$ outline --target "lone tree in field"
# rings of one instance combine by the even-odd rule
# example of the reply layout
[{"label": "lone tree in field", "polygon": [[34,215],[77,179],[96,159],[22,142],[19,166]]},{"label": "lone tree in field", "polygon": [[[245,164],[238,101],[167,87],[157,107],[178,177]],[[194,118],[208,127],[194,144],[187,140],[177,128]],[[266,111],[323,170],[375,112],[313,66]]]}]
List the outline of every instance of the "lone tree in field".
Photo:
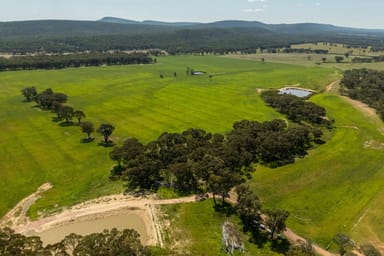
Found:
[{"label": "lone tree in field", "polygon": [[115,127],[110,124],[106,123],[105,124],[101,124],[99,128],[98,127],[97,132],[103,135],[104,139],[104,143],[107,144],[109,141],[109,137],[113,132],[115,128]]},{"label": "lone tree in field", "polygon": [[31,100],[31,99],[37,95],[37,91],[35,87],[31,86],[33,87],[27,87],[22,89],[21,91],[23,95],[29,103]]},{"label": "lone tree in field", "polygon": [[93,139],[91,137],[91,133],[94,132],[94,127],[93,123],[87,121],[82,123],[81,122],[81,126],[80,124],[83,133],[86,133],[88,137],[88,141],[89,140]]},{"label": "lone tree in field", "polygon": [[85,118],[86,116],[83,111],[79,110],[77,110],[73,112],[73,115],[78,121],[79,126],[81,123],[81,119]]},{"label": "lone tree in field", "polygon": [[266,222],[267,226],[271,229],[271,239],[274,240],[276,239],[278,234],[286,229],[286,220],[289,216],[289,212],[285,210],[279,209],[268,209],[264,211],[268,217],[267,221]]},{"label": "lone tree in field", "polygon": [[344,59],[344,57],[340,56],[335,56],[335,61],[338,63],[342,62]]}]

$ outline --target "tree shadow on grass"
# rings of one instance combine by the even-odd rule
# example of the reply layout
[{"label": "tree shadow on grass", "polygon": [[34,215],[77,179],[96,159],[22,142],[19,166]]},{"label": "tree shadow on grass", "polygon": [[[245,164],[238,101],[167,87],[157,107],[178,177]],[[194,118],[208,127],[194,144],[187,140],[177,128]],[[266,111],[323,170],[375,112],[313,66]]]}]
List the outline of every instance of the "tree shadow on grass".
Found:
[{"label": "tree shadow on grass", "polygon": [[38,104],[34,104],[36,105],[31,106],[31,108],[36,108],[42,110],[44,109]]},{"label": "tree shadow on grass", "polygon": [[52,122],[54,122],[56,123],[62,121],[63,119],[56,117],[52,117],[51,121],[52,119]]},{"label": "tree shadow on grass", "polygon": [[61,122],[59,125],[62,127],[67,127],[75,125],[74,124],[74,122],[70,121],[69,122],[63,121],[65,122]]},{"label": "tree shadow on grass", "polygon": [[323,140],[319,139],[315,139],[314,142],[319,145],[320,145],[327,143]]},{"label": "tree shadow on grass", "polygon": [[279,253],[286,254],[288,251],[290,247],[290,243],[287,239],[283,238],[283,239],[272,240],[271,247],[272,250]]},{"label": "tree shadow on grass", "polygon": [[94,141],[94,138],[84,138],[79,141],[84,144],[90,143]]},{"label": "tree shadow on grass", "polygon": [[98,143],[98,146],[108,147],[112,147],[116,145],[115,144],[113,141],[104,142],[106,141],[102,141]]},{"label": "tree shadow on grass", "polygon": [[213,207],[215,211],[226,215],[228,217],[232,216],[232,215],[236,214],[236,210],[233,206],[232,204],[225,202],[223,203],[215,203]]},{"label": "tree shadow on grass", "polygon": [[257,225],[259,224],[247,224],[249,225],[244,225],[243,228],[244,233],[248,233],[249,231],[250,235],[249,242],[257,245],[259,249],[260,248],[264,248],[266,244],[269,240],[268,234],[265,232],[261,231]]}]

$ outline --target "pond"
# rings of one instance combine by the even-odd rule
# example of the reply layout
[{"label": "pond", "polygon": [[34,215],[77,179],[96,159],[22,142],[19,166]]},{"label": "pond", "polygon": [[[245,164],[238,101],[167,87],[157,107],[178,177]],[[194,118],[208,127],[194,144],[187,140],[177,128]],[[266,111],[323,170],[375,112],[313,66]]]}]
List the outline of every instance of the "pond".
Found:
[{"label": "pond", "polygon": [[303,98],[308,96],[314,93],[313,91],[307,89],[303,89],[297,88],[288,87],[279,90],[279,94],[287,94],[294,95],[298,97],[302,97]]}]

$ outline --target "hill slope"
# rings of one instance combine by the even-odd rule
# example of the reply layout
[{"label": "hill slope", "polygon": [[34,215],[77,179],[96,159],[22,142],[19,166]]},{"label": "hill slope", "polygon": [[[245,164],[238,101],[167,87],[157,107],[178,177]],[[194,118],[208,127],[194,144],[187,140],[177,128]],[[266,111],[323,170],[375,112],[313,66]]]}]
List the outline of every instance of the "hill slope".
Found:
[{"label": "hill slope", "polygon": [[29,52],[61,52],[94,50],[101,51],[118,49],[123,50],[158,48],[164,49],[172,53],[201,52],[217,52],[222,53],[230,51],[240,51],[253,52],[258,48],[266,48],[287,47],[292,44],[298,43],[326,41],[363,46],[374,46],[381,47],[384,39],[384,30],[373,30],[346,28],[329,25],[308,23],[298,24],[284,24],[272,25],[254,21],[239,21],[233,20],[204,23],[179,22],[173,23],[154,21],[145,21],[141,22],[110,17],[106,17],[98,21],[45,20],[35,21],[0,22],[0,52],[24,53]]}]

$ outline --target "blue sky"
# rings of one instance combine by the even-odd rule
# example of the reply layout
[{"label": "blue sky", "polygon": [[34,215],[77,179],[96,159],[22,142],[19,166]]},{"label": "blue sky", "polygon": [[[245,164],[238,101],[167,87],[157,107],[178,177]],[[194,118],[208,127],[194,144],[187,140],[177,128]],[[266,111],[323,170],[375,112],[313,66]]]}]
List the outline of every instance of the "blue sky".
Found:
[{"label": "blue sky", "polygon": [[384,0],[255,0],[138,0],[0,0],[0,21],[47,19],[61,19],[96,20],[105,16],[112,16],[137,20],[184,21],[190,21],[207,22],[232,19],[261,21],[267,23],[292,23],[309,22],[324,23],[345,26],[371,28],[384,28],[384,18],[381,14],[384,10]]}]

